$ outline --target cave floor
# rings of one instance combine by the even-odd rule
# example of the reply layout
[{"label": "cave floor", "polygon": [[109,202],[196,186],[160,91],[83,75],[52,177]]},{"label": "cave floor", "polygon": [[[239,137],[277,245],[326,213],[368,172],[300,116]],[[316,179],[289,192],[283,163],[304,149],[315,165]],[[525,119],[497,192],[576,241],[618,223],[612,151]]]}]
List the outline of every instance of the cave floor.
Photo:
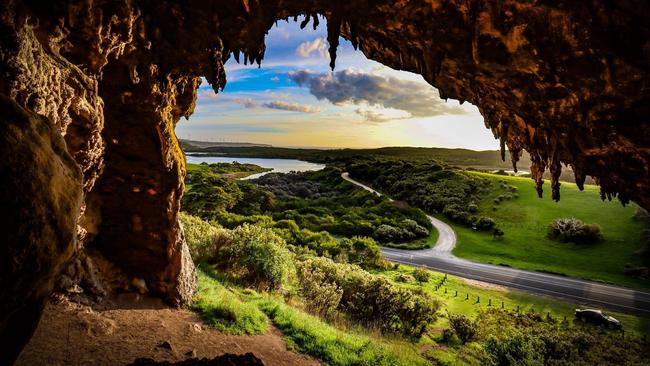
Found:
[{"label": "cave floor", "polygon": [[[227,335],[207,327],[197,315],[189,310],[170,308],[158,300],[137,298],[138,301],[119,301],[91,307],[71,302],[63,298],[56,298],[48,303],[33,338],[22,353],[16,364],[20,366],[50,365],[126,365],[141,357],[151,358],[157,361],[179,361],[190,357],[185,354],[194,352],[198,358],[212,358],[227,352],[239,354],[251,352],[264,361],[265,365],[319,365],[317,361],[306,356],[288,351],[279,329],[272,327],[264,335],[250,336],[239,336]],[[160,346],[163,342],[171,343],[171,350]]]}]

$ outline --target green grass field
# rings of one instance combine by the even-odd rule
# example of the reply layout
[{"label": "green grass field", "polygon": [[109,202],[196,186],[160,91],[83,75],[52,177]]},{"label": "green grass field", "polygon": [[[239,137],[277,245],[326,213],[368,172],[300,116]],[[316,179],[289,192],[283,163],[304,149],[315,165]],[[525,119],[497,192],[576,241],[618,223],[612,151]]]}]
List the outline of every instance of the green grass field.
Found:
[{"label": "green grass field", "polygon": [[[574,323],[574,310],[581,305],[549,297],[531,294],[521,291],[498,286],[494,286],[449,275],[445,278],[443,273],[432,272],[432,277],[429,282],[422,284],[413,283],[405,284],[394,281],[399,274],[413,274],[414,266],[400,265],[398,269],[393,269],[374,272],[376,274],[384,276],[403,286],[413,288],[421,288],[443,302],[437,321],[431,325],[430,332],[418,342],[422,350],[426,350],[427,355],[446,365],[478,365],[483,363],[476,356],[481,352],[475,348],[477,344],[469,344],[462,347],[448,347],[441,343],[441,331],[449,326],[448,314],[462,314],[470,318],[476,318],[480,311],[490,309],[503,309],[507,311],[518,311],[522,313],[533,311],[545,317],[548,316],[559,321],[566,321],[570,327],[584,327],[582,323],[578,322]],[[606,314],[613,316],[624,324],[626,334],[633,334],[639,336],[650,336],[650,319],[605,310]],[[438,285],[444,279],[443,285]]]},{"label": "green grass field", "polygon": [[[443,273],[431,272],[431,279],[425,284],[395,282],[399,274],[412,274],[416,267],[401,265],[394,269],[373,271],[377,275],[384,276],[400,286],[421,289],[444,302],[437,319],[422,338],[415,342],[398,336],[383,336],[378,333],[344,321],[338,321],[333,324],[305,312],[299,299],[294,297],[287,301],[277,294],[262,293],[240,286],[227,275],[203,266],[199,273],[200,288],[195,298],[194,308],[212,326],[229,334],[257,334],[266,332],[270,322],[280,329],[289,349],[312,356],[329,365],[429,365],[428,356],[452,365],[479,364],[477,345],[471,344],[461,347],[446,347],[440,340],[442,331],[450,326],[446,314],[462,314],[474,319],[482,310],[502,307],[508,311],[528,312],[532,310],[543,315],[548,314],[555,319],[567,319],[568,326],[583,327],[582,323],[573,324],[573,311],[578,306],[570,302],[465,280],[454,276],[447,276],[442,286],[435,288],[444,277]],[[625,326],[626,334],[650,335],[650,319],[612,312],[606,312],[620,320]]]},{"label": "green grass field", "polygon": [[[618,200],[603,202],[600,198],[598,186],[587,186],[581,192],[573,183],[563,183],[561,187],[561,201],[555,202],[550,199],[550,186],[545,184],[545,197],[541,199],[537,197],[533,181],[529,178],[505,177],[481,173],[475,173],[493,180],[494,191],[480,202],[478,216],[490,216],[505,233],[503,238],[496,240],[489,234],[475,231],[458,225],[454,225],[458,238],[458,244],[454,251],[456,256],[483,262],[508,265],[514,267],[539,271],[546,271],[638,288],[650,288],[650,281],[637,279],[624,275],[623,268],[626,263],[639,264],[638,259],[634,253],[639,247],[639,236],[643,225],[633,219],[637,206],[633,204],[623,207]],[[586,222],[598,224],[601,228],[604,239],[599,243],[579,245],[555,242],[547,238],[547,226],[556,218],[569,218],[574,217]],[[503,201],[495,206],[493,199],[504,192],[498,188],[499,180],[506,180],[507,184],[518,187],[519,198]]]},{"label": "green grass field", "polygon": [[[429,282],[422,284],[413,283],[405,284],[394,281],[400,273],[411,274],[416,267],[400,264],[398,269],[374,271],[375,274],[384,276],[403,286],[414,288],[421,287],[433,296],[442,300],[444,304],[441,313],[463,314],[469,317],[475,317],[479,311],[494,308],[514,311],[527,312],[532,310],[544,315],[549,314],[554,318],[559,319],[566,317],[569,322],[573,321],[574,310],[581,305],[551,297],[531,294],[523,291],[463,279],[452,275],[448,275],[441,286],[436,290],[436,285],[443,280],[444,274],[432,271],[432,276]],[[627,332],[650,335],[650,319],[605,310],[605,312],[619,319],[624,325]],[[433,326],[435,328],[444,328],[448,326],[447,318],[443,316],[439,318]]]}]

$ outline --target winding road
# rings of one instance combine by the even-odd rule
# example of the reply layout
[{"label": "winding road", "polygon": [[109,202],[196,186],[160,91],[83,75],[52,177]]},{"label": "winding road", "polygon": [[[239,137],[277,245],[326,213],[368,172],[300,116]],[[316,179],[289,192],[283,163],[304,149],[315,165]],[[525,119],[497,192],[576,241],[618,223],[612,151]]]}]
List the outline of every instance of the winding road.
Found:
[{"label": "winding road", "polygon": [[[646,316],[650,316],[650,293],[584,280],[538,272],[527,271],[508,267],[475,262],[456,257],[451,253],[456,244],[456,234],[450,226],[432,216],[427,216],[440,234],[435,246],[431,249],[417,250],[404,250],[382,247],[382,252],[387,259],[391,261],[410,265],[425,266],[431,269],[465,278],[491,283],[518,289],[538,294],[548,295],[569,300],[581,304],[588,304],[623,312]],[[381,197],[381,193],[351,178],[347,172],[340,175],[343,179]]]}]

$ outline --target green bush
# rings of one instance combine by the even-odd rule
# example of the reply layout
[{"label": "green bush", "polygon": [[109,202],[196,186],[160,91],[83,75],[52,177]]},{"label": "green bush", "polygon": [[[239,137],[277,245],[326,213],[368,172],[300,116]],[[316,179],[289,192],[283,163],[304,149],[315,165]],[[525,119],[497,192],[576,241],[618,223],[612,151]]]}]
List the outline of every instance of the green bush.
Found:
[{"label": "green bush", "polygon": [[580,244],[591,243],[596,243],[602,239],[601,231],[599,226],[594,224],[585,224],[580,220],[573,218],[559,218],[551,223],[548,228],[548,234],[549,238],[562,242],[571,242]]},{"label": "green bush", "polygon": [[477,220],[476,225],[477,230],[486,231],[490,230],[495,227],[496,223],[492,218],[486,217],[481,217]]},{"label": "green bush", "polygon": [[301,296],[307,299],[306,307],[309,312],[321,316],[329,317],[335,314],[340,303],[343,291],[337,283],[327,279],[327,275],[320,268],[316,267],[303,266],[298,265],[297,275],[300,286],[299,292]]},{"label": "green bush", "polygon": [[449,323],[451,328],[461,341],[465,343],[475,340],[477,337],[478,329],[477,324],[465,316],[461,314],[449,314],[448,317]]},{"label": "green bush", "polygon": [[245,224],[232,231],[232,241],[218,250],[218,261],[219,265],[242,275],[248,280],[262,288],[277,289],[286,284],[290,279],[294,270],[292,253],[288,249],[284,240],[270,229],[252,225]]},{"label": "green bush", "polygon": [[431,276],[430,272],[427,270],[423,268],[416,268],[413,272],[413,276],[417,281],[421,283],[425,283],[429,281]]},{"label": "green bush", "polygon": [[199,263],[205,261],[213,261],[218,248],[228,243],[231,239],[231,234],[229,230],[214,226],[198,217],[188,214],[184,212],[180,212],[179,217],[187,244],[194,262]]},{"label": "green bush", "polygon": [[642,338],[626,334],[624,338],[616,331],[606,331],[601,328],[588,325],[569,326],[535,312],[519,313],[494,309],[479,312],[477,319],[477,341],[483,344],[486,354],[483,364],[492,365],[575,365],[595,365],[599,364],[618,365],[645,365],[650,355],[650,344]]},{"label": "green bush", "polygon": [[396,277],[395,279],[397,282],[408,283],[415,281],[415,278],[412,276],[407,274],[401,273],[399,273]]},{"label": "green bush", "polygon": [[513,334],[501,339],[491,335],[487,340],[485,346],[485,350],[488,355],[487,364],[502,366],[529,365],[543,365],[544,363],[542,352],[544,345],[540,340],[532,336],[524,334],[515,331]]},{"label": "green bush", "polygon": [[372,238],[355,236],[351,238],[344,238],[338,242],[339,246],[347,257],[347,262],[351,264],[356,264],[364,268],[384,268],[388,265],[387,261],[383,259],[379,246]]},{"label": "green bush", "polygon": [[[385,278],[373,275],[354,265],[335,263],[327,258],[312,258],[298,264],[298,272],[302,273],[300,278],[317,278],[325,285],[336,284],[342,291],[341,297],[337,310],[342,313],[347,314],[350,318],[367,326],[377,326],[384,332],[397,333],[416,337],[420,336],[435,319],[440,303],[424,292],[403,288],[395,285]],[[313,276],[304,275],[311,272],[317,274]],[[306,298],[307,302],[313,299]],[[299,284],[304,287],[303,283]]]}]

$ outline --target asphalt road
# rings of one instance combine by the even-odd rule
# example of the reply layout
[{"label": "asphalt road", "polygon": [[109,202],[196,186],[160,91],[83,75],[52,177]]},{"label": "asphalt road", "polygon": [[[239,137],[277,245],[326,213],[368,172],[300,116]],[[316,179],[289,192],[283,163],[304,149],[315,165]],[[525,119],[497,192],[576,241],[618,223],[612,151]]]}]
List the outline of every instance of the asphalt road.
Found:
[{"label": "asphalt road", "polygon": [[[440,233],[437,243],[433,248],[421,250],[404,250],[382,247],[382,252],[387,259],[393,262],[419,266],[425,266],[431,269],[460,277],[491,283],[539,294],[547,295],[570,300],[578,304],[594,307],[603,308],[640,315],[650,316],[650,293],[590,281],[555,275],[475,262],[455,257],[452,253],[456,243],[456,234],[450,226],[432,216],[428,216],[434,226]],[[349,177],[349,173],[343,173],[341,178],[378,195],[382,195],[369,187]]]}]

